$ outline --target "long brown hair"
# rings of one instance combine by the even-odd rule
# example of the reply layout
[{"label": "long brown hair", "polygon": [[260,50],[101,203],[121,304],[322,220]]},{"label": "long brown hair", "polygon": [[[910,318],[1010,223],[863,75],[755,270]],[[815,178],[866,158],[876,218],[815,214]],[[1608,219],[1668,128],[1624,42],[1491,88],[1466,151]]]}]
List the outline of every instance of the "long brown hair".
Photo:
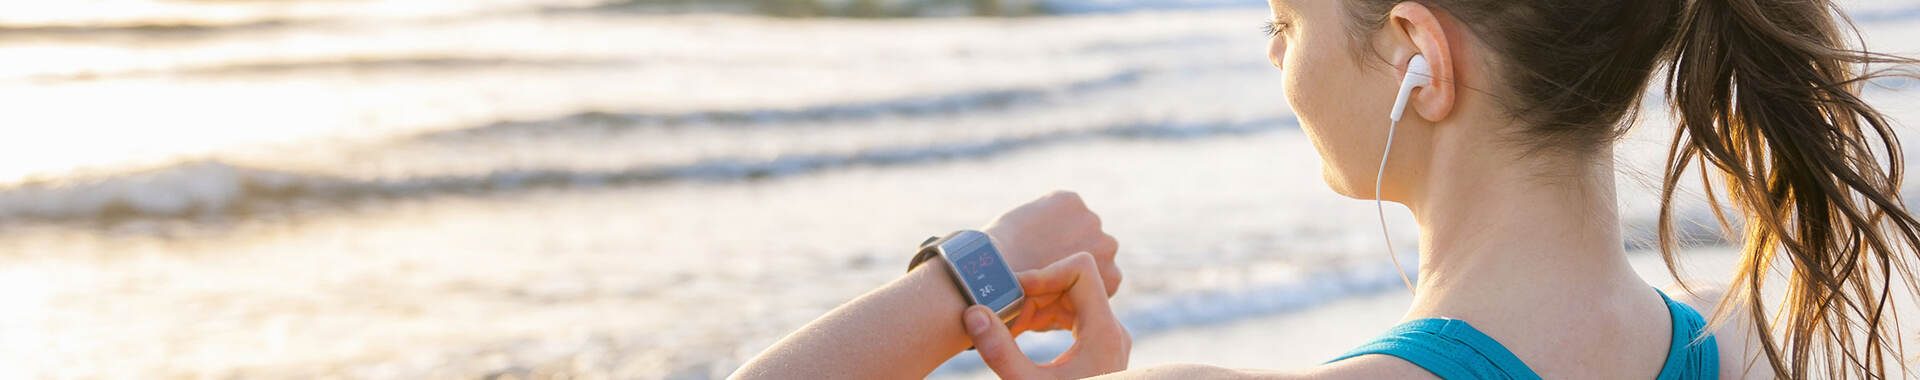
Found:
[{"label": "long brown hair", "polygon": [[[1771,368],[1780,377],[1886,378],[1890,369],[1906,370],[1890,304],[1895,282],[1920,292],[1908,263],[1920,258],[1920,223],[1905,207],[1900,193],[1904,165],[1901,146],[1887,117],[1860,98],[1861,87],[1872,78],[1913,73],[1891,70],[1917,61],[1856,49],[1857,31],[1829,0],[1412,0],[1455,16],[1496,52],[1504,87],[1491,90],[1513,116],[1531,126],[1519,140],[1532,144],[1530,152],[1563,151],[1589,153],[1621,136],[1633,122],[1643,93],[1656,73],[1665,72],[1667,98],[1678,122],[1664,171],[1658,233],[1663,258],[1676,278],[1680,278],[1673,215],[1676,190],[1690,167],[1698,166],[1708,200],[1723,229],[1734,229],[1715,194],[1715,182],[1741,216],[1744,244],[1738,268],[1713,316],[1716,327],[1737,311],[1750,315]],[[1360,42],[1386,22],[1387,10],[1401,0],[1347,1],[1354,38]],[[1761,296],[1769,271],[1783,264],[1789,269],[1781,313],[1770,319]]]}]

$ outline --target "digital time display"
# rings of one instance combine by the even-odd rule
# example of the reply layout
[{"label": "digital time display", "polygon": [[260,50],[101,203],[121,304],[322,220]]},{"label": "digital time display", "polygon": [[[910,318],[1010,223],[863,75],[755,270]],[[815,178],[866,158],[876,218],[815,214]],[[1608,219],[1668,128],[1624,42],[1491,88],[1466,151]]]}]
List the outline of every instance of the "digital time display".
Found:
[{"label": "digital time display", "polygon": [[1021,291],[1018,286],[1016,277],[1001,260],[999,253],[986,239],[979,239],[966,245],[960,252],[950,252],[952,262],[969,291],[980,304],[984,304],[997,311],[1002,310],[1019,297]]}]

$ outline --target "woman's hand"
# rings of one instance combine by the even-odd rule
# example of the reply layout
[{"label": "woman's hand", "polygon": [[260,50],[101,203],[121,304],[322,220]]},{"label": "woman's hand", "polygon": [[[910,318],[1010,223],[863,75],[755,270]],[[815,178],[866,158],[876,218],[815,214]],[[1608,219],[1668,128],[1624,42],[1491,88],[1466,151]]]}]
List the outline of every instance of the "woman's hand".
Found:
[{"label": "woman's hand", "polygon": [[[732,377],[743,379],[812,377],[817,378],[923,378],[973,342],[1003,342],[1002,346],[982,345],[983,353],[993,352],[1002,359],[990,359],[988,363],[1012,363],[1015,358],[1026,367],[992,364],[998,369],[1041,371],[1013,347],[1012,332],[996,318],[986,316],[998,337],[969,337],[966,329],[952,329],[956,317],[965,320],[964,299],[943,268],[920,268],[832,310],[774,344],[738,369]],[[1105,301],[1119,285],[1120,275],[1113,262],[1118,243],[1100,229],[1100,220],[1073,193],[1055,192],[1009,211],[981,229],[993,239],[1007,263],[1018,275],[1027,293],[1017,331],[1073,328],[1078,338],[1076,348],[1047,370],[1067,374],[1091,373],[1125,367],[1126,333],[1113,318]]]},{"label": "woman's hand", "polygon": [[1116,292],[1121,281],[1121,274],[1114,262],[1118,247],[1116,239],[1103,231],[1100,218],[1089,209],[1077,194],[1064,191],[1056,191],[1007,212],[990,223],[982,230],[992,238],[1011,268],[1016,272],[1038,269],[1079,252],[1090,253],[1096,264],[1104,287],[1104,293],[1110,296]]},{"label": "woman's hand", "polygon": [[1040,327],[1056,326],[1072,330],[1075,344],[1050,363],[1038,365],[1030,361],[1015,344],[1012,330],[998,321],[987,307],[976,305],[965,310],[962,318],[969,335],[986,365],[1003,379],[1075,379],[1111,373],[1126,369],[1132,339],[1110,309],[1102,276],[1094,256],[1084,252],[1071,255],[1042,269],[1019,273],[1018,277],[1026,296],[1021,314],[1015,322],[1013,330],[1030,330]]}]

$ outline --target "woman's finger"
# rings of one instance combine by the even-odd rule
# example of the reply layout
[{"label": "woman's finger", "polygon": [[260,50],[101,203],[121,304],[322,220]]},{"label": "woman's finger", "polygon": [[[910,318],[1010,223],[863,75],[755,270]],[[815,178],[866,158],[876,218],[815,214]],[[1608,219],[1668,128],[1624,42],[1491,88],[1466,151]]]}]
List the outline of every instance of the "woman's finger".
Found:
[{"label": "woman's finger", "polygon": [[1111,310],[1097,263],[1090,254],[1080,253],[1063,260],[1077,276],[1069,286],[1066,303],[1072,306],[1074,318],[1075,357],[1062,362],[1056,361],[1061,370],[1072,372],[1059,374],[1068,377],[1083,377],[1109,373],[1125,369],[1131,343],[1130,338]]},{"label": "woman's finger", "polygon": [[1119,288],[1120,280],[1122,275],[1118,266],[1104,266],[1100,268],[1100,273],[1105,283],[1108,297],[1110,298],[1114,296],[1114,292]]},{"label": "woman's finger", "polygon": [[963,319],[967,332],[984,363],[1002,379],[1037,379],[1047,377],[1017,346],[1010,332],[987,307],[979,305],[968,307],[964,312]]},{"label": "woman's finger", "polygon": [[[1019,272],[1016,276],[1021,285],[1022,289],[1029,297],[1040,296],[1047,300],[1058,296],[1068,290],[1076,277],[1070,262],[1073,255],[1067,258],[1060,260],[1038,269]],[[1084,251],[1075,255],[1085,255]]]},{"label": "woman's finger", "polygon": [[1047,331],[1048,319],[1050,317],[1047,312],[1047,308],[1036,301],[1034,297],[1028,296],[1021,306],[1020,313],[1009,328],[1016,335],[1026,332],[1033,331]]},{"label": "woman's finger", "polygon": [[[1073,306],[1065,299],[1066,293],[1079,275],[1072,261],[1064,258],[1042,268],[1020,272],[1016,275],[1026,296],[1020,317],[1013,323],[1012,330],[1019,332],[1070,329],[1074,326]],[[1087,253],[1078,253],[1083,256]]]},{"label": "woman's finger", "polygon": [[1063,306],[1056,305],[1043,307],[1038,307],[1030,305],[1023,309],[1020,315],[1014,322],[1011,330],[1017,333],[1033,331],[1051,331],[1071,328],[1073,316],[1065,310]]},{"label": "woman's finger", "polygon": [[1101,273],[1108,297],[1112,297],[1118,290],[1122,279],[1117,266],[1114,262],[1119,246],[1116,238],[1109,234],[1101,233],[1093,247],[1087,251],[1096,257],[1096,262],[1105,262],[1109,265],[1103,265]]}]

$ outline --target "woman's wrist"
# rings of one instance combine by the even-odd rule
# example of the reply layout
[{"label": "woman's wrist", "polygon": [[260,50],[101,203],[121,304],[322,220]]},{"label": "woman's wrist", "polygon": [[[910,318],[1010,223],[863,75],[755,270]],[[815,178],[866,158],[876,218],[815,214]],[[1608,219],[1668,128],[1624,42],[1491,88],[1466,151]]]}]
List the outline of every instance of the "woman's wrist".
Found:
[{"label": "woman's wrist", "polygon": [[1016,243],[1019,237],[1016,229],[997,224],[993,224],[982,228],[980,231],[989,236],[993,244],[1012,271],[1017,273],[1023,271],[1037,269],[1045,266],[1048,262],[1034,259],[1028,250]]},{"label": "woman's wrist", "polygon": [[970,344],[959,314],[967,305],[961,294],[961,288],[957,285],[948,270],[949,263],[944,260],[929,260],[889,286],[904,294],[915,303],[894,312],[901,313],[919,327],[918,335],[928,337],[934,352],[950,355],[964,351]]}]

